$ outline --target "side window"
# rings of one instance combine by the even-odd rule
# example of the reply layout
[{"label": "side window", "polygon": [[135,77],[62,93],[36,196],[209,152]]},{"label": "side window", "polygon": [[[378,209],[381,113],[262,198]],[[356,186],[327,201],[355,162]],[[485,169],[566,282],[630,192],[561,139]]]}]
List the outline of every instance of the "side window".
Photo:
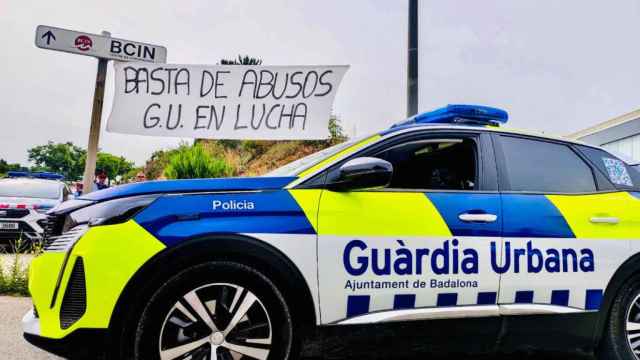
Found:
[{"label": "side window", "polygon": [[616,188],[623,190],[640,189],[640,173],[636,171],[621,160],[615,156],[605,151],[599,149],[586,146],[578,146],[579,149]]},{"label": "side window", "polygon": [[394,171],[390,188],[407,189],[454,190],[477,190],[477,155],[476,143],[472,139],[456,138],[448,138],[446,139],[422,139],[396,144],[374,154],[373,156],[388,161],[393,165]]},{"label": "side window", "polygon": [[569,147],[565,145],[547,142],[500,135],[500,141],[505,162],[506,179],[509,187],[504,190],[550,193],[574,193],[593,192],[597,189],[591,168]]}]

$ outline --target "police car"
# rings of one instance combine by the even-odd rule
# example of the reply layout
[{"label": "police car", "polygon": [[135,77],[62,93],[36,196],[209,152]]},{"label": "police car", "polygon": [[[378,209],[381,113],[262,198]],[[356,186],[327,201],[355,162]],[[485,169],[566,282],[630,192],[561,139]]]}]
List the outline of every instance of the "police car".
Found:
[{"label": "police car", "polygon": [[[88,194],[58,206],[49,213],[53,225],[45,252],[31,264],[29,287],[35,307],[23,318],[24,337],[33,344],[62,355],[91,357],[94,350],[116,359],[294,359],[303,351],[340,357],[397,359],[419,353],[509,352],[532,349],[597,353],[604,358],[638,359],[640,345],[640,175],[621,160],[600,148],[532,133],[508,130],[499,126],[509,118],[505,111],[481,106],[451,105],[435,111],[418,115],[377,134],[347,142],[286,165],[265,177],[166,181],[130,184]],[[325,347],[303,346],[309,338],[333,339]]]},{"label": "police car", "polygon": [[46,212],[68,198],[69,191],[64,183],[60,181],[63,177],[59,174],[44,172],[30,173],[26,172],[10,171],[7,178],[0,179],[0,247],[11,250],[17,247],[24,248],[41,239],[47,224]]}]

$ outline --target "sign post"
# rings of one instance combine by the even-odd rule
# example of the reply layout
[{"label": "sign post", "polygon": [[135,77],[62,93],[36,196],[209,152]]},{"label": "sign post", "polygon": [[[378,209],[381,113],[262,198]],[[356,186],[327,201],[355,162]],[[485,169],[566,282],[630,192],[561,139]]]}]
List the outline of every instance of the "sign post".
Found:
[{"label": "sign post", "polygon": [[95,172],[100,133],[107,65],[109,60],[130,61],[138,61],[154,63],[165,63],[167,51],[165,47],[111,37],[109,32],[103,31],[101,35],[92,34],[42,25],[36,27],[35,45],[40,48],[94,57],[98,58],[98,64],[92,108],[91,121],[83,181],[83,194],[91,191]]}]

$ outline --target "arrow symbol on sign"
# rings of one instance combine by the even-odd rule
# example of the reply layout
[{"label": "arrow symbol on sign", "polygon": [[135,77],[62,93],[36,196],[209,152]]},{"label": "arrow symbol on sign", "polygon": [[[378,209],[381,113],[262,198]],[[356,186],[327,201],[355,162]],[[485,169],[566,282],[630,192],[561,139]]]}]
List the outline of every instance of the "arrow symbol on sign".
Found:
[{"label": "arrow symbol on sign", "polygon": [[43,34],[42,39],[46,38],[46,41],[47,45],[50,45],[51,39],[53,39],[53,41],[56,41],[56,37],[50,30]]}]

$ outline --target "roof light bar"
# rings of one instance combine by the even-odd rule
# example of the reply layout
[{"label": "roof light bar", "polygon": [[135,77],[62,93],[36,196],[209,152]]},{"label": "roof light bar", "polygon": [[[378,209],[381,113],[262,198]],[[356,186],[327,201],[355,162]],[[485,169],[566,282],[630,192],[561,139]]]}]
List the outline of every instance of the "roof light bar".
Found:
[{"label": "roof light bar", "polygon": [[60,174],[51,172],[36,172],[32,173],[25,171],[7,171],[7,176],[11,178],[33,178],[53,180],[63,180],[64,176]]},{"label": "roof light bar", "polygon": [[497,126],[508,122],[508,113],[504,110],[487,106],[473,105],[450,104],[445,107],[416,115],[406,120],[396,124],[392,127],[415,124],[455,124],[453,123],[488,125]]}]

